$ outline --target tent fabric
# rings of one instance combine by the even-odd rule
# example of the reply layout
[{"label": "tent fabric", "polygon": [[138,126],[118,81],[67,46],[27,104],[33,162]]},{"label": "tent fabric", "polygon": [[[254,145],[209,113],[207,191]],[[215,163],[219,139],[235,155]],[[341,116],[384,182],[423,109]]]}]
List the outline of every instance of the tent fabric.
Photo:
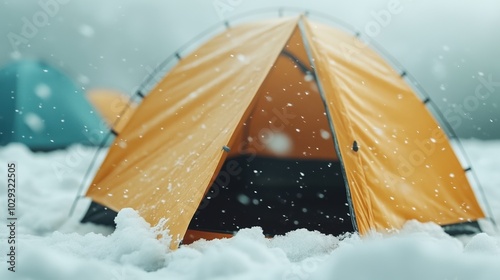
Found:
[{"label": "tent fabric", "polygon": [[50,150],[64,148],[72,144],[79,143],[87,145],[99,144],[103,131],[107,130],[106,124],[102,122],[101,118],[85,97],[82,91],[66,76],[58,70],[43,62],[31,60],[22,60],[10,64],[0,70],[0,145],[6,145],[12,142],[21,142],[33,150]]},{"label": "tent fabric", "polygon": [[[400,228],[406,220],[432,221],[443,225],[477,220],[484,217],[461,166],[441,128],[405,81],[378,55],[354,37],[328,26],[311,22],[305,18],[284,18],[244,24],[233,27],[218,35],[181,60],[145,98],[116,139],[86,194],[95,202],[116,211],[129,206],[135,209],[154,226],[163,220],[173,238],[170,248],[178,248],[195,213],[204,211],[204,197],[215,196],[212,189],[221,175],[228,174],[227,178],[241,178],[241,169],[250,167],[254,158],[272,158],[291,163],[329,161],[341,163],[347,192],[346,198],[353,215],[353,226],[363,233],[373,230],[388,231]],[[249,163],[238,165],[231,159],[244,157]],[[300,177],[295,181],[304,192],[309,186],[301,186]],[[263,189],[272,187],[262,180]],[[258,176],[260,171],[256,169],[249,172]],[[221,189],[227,188],[228,184],[221,184]],[[245,183],[254,184],[251,179]]]},{"label": "tent fabric", "polygon": [[296,25],[297,20],[282,20],[276,21],[268,21],[238,26],[216,37],[197,50],[194,54],[183,59],[159,84],[144,100],[116,140],[102,166],[99,170],[87,194],[96,201],[107,206],[116,211],[125,207],[134,207],[152,224],[156,224],[163,218],[168,218],[166,224],[174,240],[171,247],[177,247],[185,233],[189,223],[225,154],[221,147],[228,145],[232,146],[231,139],[260,86],[291,34]]},{"label": "tent fabric", "polygon": [[[328,106],[336,132],[339,148],[349,184],[358,227],[361,233],[365,233],[371,229],[380,230],[400,228],[405,221],[412,219],[435,222],[439,224],[455,223],[458,215],[462,221],[484,217],[463,170],[444,132],[422,102],[396,71],[379,56],[356,38],[322,24],[305,21],[306,36],[312,52]],[[353,141],[357,141],[360,147],[358,153],[352,150]]]}]

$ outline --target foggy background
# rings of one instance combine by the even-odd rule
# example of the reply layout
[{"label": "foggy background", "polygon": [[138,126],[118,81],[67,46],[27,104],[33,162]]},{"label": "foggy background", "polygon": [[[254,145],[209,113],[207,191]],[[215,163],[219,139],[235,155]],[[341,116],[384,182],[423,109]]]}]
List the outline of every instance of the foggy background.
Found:
[{"label": "foggy background", "polygon": [[[500,139],[500,2],[493,0],[485,1],[377,0],[339,1],[317,0],[310,1],[290,0],[202,0],[179,1],[151,0],[146,1],[132,0],[22,0],[0,0],[0,65],[22,58],[40,58],[62,69],[85,89],[102,88],[115,89],[131,95],[151,70],[179,47],[210,26],[226,18],[258,8],[295,7],[328,14],[352,25],[375,41],[402,64],[409,73],[415,77],[438,105],[462,138]],[[389,12],[390,18],[382,17]]]}]

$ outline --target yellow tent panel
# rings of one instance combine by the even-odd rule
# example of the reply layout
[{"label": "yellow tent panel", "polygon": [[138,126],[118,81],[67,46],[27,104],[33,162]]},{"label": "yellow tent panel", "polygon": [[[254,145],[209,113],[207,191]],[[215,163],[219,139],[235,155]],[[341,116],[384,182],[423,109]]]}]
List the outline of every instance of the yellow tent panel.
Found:
[{"label": "yellow tent panel", "polygon": [[[324,88],[325,96],[336,132],[339,148],[346,171],[359,229],[362,233],[372,229],[378,230],[400,228],[405,221],[412,219],[447,224],[483,217],[483,213],[478,205],[462,168],[444,132],[426,108],[423,103],[401,77],[383,59],[354,37],[324,25],[307,22],[307,34],[313,57],[317,57],[317,73]],[[354,152],[351,148],[355,140],[359,146],[359,152]]]}]

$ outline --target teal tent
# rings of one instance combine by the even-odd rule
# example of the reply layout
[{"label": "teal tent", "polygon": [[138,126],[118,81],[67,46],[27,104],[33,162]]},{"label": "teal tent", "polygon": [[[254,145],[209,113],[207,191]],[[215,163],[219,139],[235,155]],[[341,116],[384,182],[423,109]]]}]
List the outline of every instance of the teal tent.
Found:
[{"label": "teal tent", "polygon": [[99,115],[88,101],[83,93],[71,79],[58,70],[43,62],[28,60],[13,62],[0,70],[0,145],[5,145],[12,142],[21,142],[33,150],[50,150],[64,148],[75,143],[80,143],[88,145],[97,145],[102,141],[103,135],[101,131],[107,127]]}]

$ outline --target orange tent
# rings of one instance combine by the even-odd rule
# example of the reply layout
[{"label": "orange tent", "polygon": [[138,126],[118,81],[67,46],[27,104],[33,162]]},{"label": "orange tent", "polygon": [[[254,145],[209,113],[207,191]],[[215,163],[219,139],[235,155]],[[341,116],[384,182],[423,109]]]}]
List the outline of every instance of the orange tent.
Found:
[{"label": "orange tent", "polygon": [[131,117],[135,109],[136,105],[130,102],[129,98],[124,94],[114,90],[100,89],[93,89],[87,93],[87,97],[89,100],[104,118],[110,127],[112,127],[117,132],[121,131],[125,125]]},{"label": "orange tent", "polygon": [[[178,63],[144,99],[116,139],[86,194],[97,204],[115,211],[128,207],[135,208],[152,226],[163,219],[173,238],[171,248],[209,233],[213,237],[231,233],[243,227],[261,226],[267,235],[281,234],[296,228],[306,228],[336,234],[348,231],[358,231],[363,234],[371,230],[388,231],[400,228],[405,221],[412,219],[446,225],[476,221],[484,216],[460,164],[443,130],[413,90],[393,68],[371,49],[356,38],[332,27],[300,17],[265,20],[232,27],[208,41]],[[95,221],[103,218],[103,213],[91,207],[84,220]]]}]

